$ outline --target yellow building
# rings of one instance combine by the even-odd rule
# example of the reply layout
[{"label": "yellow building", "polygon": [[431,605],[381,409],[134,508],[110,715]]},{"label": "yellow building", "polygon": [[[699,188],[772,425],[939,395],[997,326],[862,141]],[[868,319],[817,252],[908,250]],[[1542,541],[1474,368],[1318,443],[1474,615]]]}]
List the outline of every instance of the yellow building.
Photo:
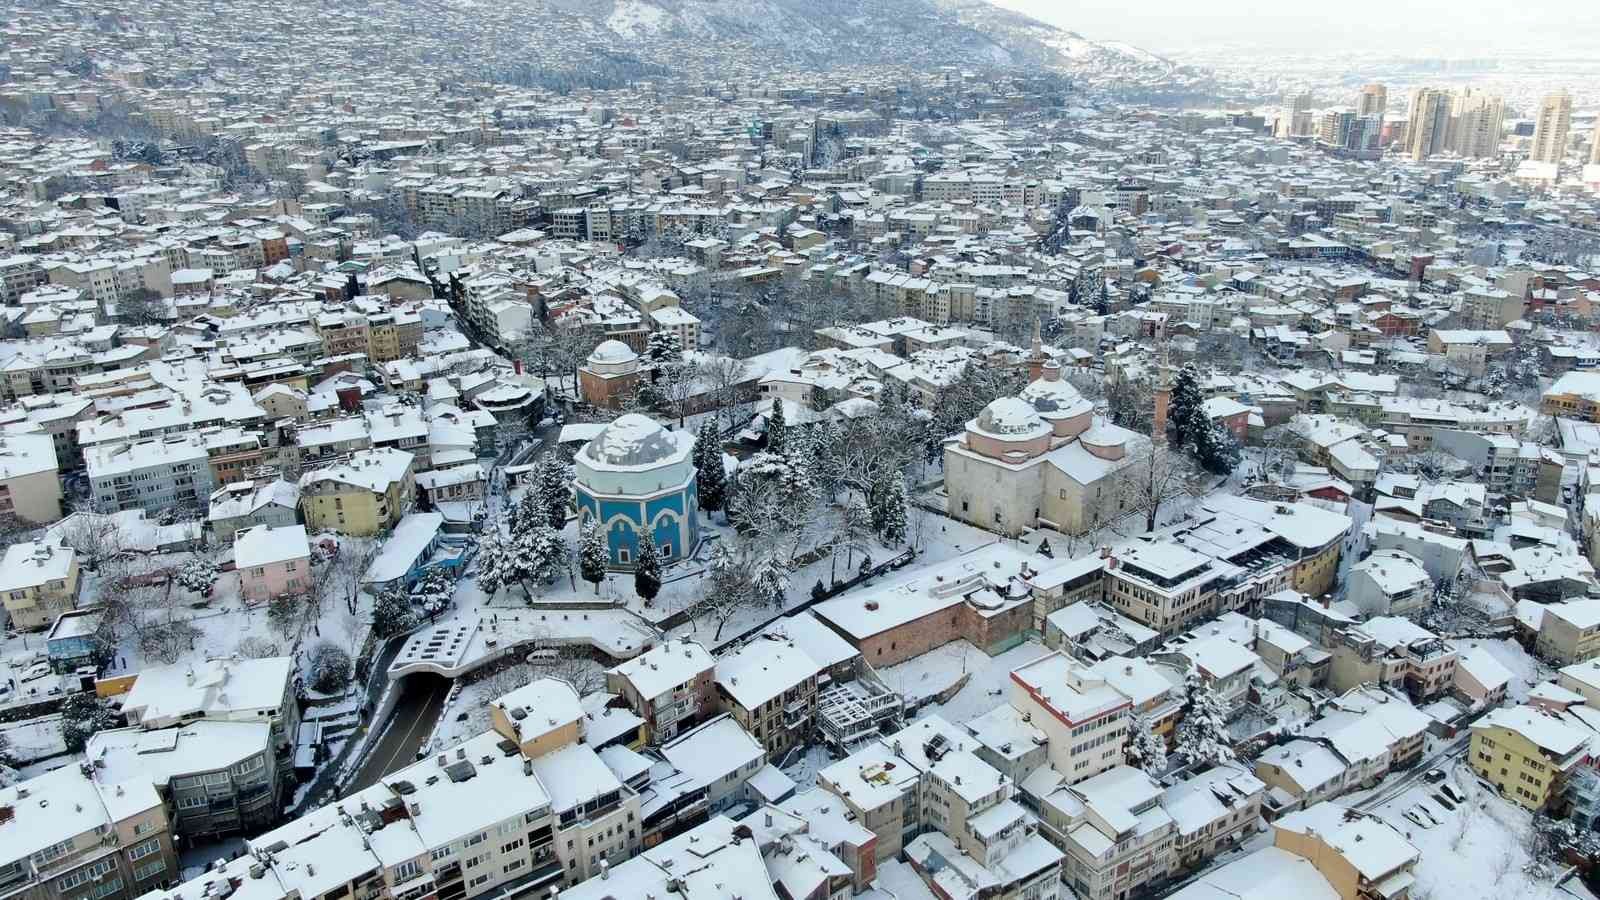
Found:
[{"label": "yellow building", "polygon": [[524,758],[532,759],[577,742],[582,738],[581,725],[584,715],[577,692],[565,682],[550,678],[540,678],[497,698],[490,703],[491,725],[496,732],[517,743]]},{"label": "yellow building", "polygon": [[79,571],[75,551],[52,543],[25,541],[13,545],[7,549],[0,565],[0,595],[11,624],[19,630],[35,630],[47,627],[62,613],[75,608],[79,587]]},{"label": "yellow building", "polygon": [[61,518],[61,489],[54,438],[48,432],[0,435],[0,515],[10,513],[31,524],[48,524]]},{"label": "yellow building", "polygon": [[1495,709],[1472,725],[1468,761],[1477,774],[1494,785],[1503,796],[1531,810],[1540,811],[1559,806],[1567,775],[1584,760],[1591,734],[1541,709],[1525,706]]},{"label": "yellow building", "polygon": [[1373,816],[1360,814],[1338,804],[1325,802],[1287,816],[1274,823],[1274,846],[1310,861],[1342,900],[1407,900],[1413,880],[1412,871],[1420,856],[1419,850],[1391,825]]},{"label": "yellow building", "polygon": [[330,530],[343,534],[362,536],[376,535],[392,529],[410,506],[414,495],[413,456],[409,453],[391,447],[354,452],[343,461],[307,472],[300,477],[301,507],[308,531]]}]

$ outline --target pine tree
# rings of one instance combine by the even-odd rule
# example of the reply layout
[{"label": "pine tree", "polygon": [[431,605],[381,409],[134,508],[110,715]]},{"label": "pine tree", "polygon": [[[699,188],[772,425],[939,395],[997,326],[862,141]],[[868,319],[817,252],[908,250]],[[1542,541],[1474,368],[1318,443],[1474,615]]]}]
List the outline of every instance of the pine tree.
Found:
[{"label": "pine tree", "polygon": [[527,578],[541,584],[553,584],[560,575],[571,571],[570,549],[560,531],[550,526],[544,526],[529,533],[526,545],[526,558]]},{"label": "pine tree", "polygon": [[843,472],[840,466],[841,434],[836,424],[830,419],[825,419],[809,432],[807,447],[808,467],[820,495],[831,501],[836,499],[843,484]]},{"label": "pine tree", "polygon": [[477,580],[480,590],[486,595],[491,597],[509,582],[507,575],[507,544],[497,529],[492,529],[478,542],[477,562],[478,569]]},{"label": "pine tree", "polygon": [[1200,465],[1213,474],[1228,475],[1236,468],[1242,457],[1242,452],[1233,434],[1221,426],[1207,421],[1195,431],[1197,439],[1194,446],[1195,459]]},{"label": "pine tree", "polygon": [[767,440],[766,449],[768,453],[780,454],[784,452],[788,441],[787,426],[784,410],[784,402],[780,399],[774,397],[767,427]]},{"label": "pine tree", "polygon": [[200,596],[207,596],[218,577],[218,567],[214,561],[204,556],[195,556],[183,565],[177,579],[179,586]]},{"label": "pine tree", "polygon": [[1168,417],[1169,427],[1174,433],[1173,447],[1180,449],[1194,449],[1197,439],[1203,439],[1199,433],[1210,424],[1203,412],[1204,398],[1199,381],[1198,371],[1191,365],[1185,365],[1180,371],[1172,390]]},{"label": "pine tree", "polygon": [[545,513],[545,520],[551,528],[560,529],[565,527],[567,515],[571,505],[571,488],[572,476],[568,466],[552,455],[546,455],[542,464],[538,471],[539,479],[536,486],[540,504]]},{"label": "pine tree", "polygon": [[683,349],[682,344],[677,332],[669,330],[652,332],[648,337],[646,352],[646,358],[652,363],[658,365],[675,363],[682,359]]},{"label": "pine tree", "polygon": [[380,637],[389,637],[406,632],[417,624],[417,618],[411,607],[409,598],[405,592],[395,587],[381,592],[374,602],[372,623],[373,631]]},{"label": "pine tree", "polygon": [[757,602],[765,602],[781,610],[784,604],[789,583],[790,572],[781,562],[769,555],[765,555],[754,565],[754,570],[750,577],[750,589]]},{"label": "pine tree", "polygon": [[580,536],[579,563],[581,578],[594,584],[596,594],[598,595],[598,585],[605,577],[609,556],[606,542],[595,519],[591,518],[585,522]]},{"label": "pine tree", "polygon": [[432,618],[445,610],[454,594],[454,582],[451,575],[442,566],[426,569],[413,590],[413,595],[417,598],[422,610]]},{"label": "pine tree", "polygon": [[904,480],[895,473],[890,484],[882,491],[878,503],[880,511],[876,517],[879,521],[878,533],[887,546],[894,547],[904,542],[907,526],[907,495]]},{"label": "pine tree", "polygon": [[641,537],[639,544],[639,552],[634,571],[634,586],[636,594],[649,605],[658,594],[662,584],[661,559],[652,535],[647,530]]},{"label": "pine tree", "polygon": [[518,502],[507,511],[506,516],[507,531],[513,536],[519,536],[546,522],[547,516],[539,490],[544,466],[543,461],[535,463],[535,469],[530,471],[524,492]]},{"label": "pine tree", "polygon": [[726,473],[722,459],[721,442],[711,418],[707,418],[702,424],[696,444],[694,461],[697,471],[697,490],[700,509],[710,512],[721,510],[725,505],[728,489]]},{"label": "pine tree", "polygon": [[59,706],[61,737],[68,752],[77,753],[82,751],[88,739],[97,732],[116,727],[116,715],[102,699],[92,692],[73,692],[64,698]]},{"label": "pine tree", "polygon": [[1153,778],[1161,777],[1167,767],[1167,754],[1164,739],[1154,732],[1153,724],[1148,717],[1141,714],[1136,716],[1130,727],[1130,732],[1126,747],[1127,761],[1129,765],[1140,769]]},{"label": "pine tree", "polygon": [[1186,680],[1186,697],[1182,718],[1176,734],[1176,754],[1184,764],[1194,766],[1219,764],[1236,759],[1226,724],[1227,710],[1223,701],[1212,687],[1203,683],[1197,672],[1191,671]]}]

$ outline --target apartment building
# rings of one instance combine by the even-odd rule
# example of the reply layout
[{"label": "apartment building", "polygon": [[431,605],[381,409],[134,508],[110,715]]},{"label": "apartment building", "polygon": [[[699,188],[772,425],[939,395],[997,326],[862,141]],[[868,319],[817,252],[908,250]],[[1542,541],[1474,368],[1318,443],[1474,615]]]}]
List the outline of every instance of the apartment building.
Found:
[{"label": "apartment building", "polygon": [[178,863],[166,807],[148,777],[136,775],[128,782],[101,781],[92,767],[70,765],[0,790],[0,892],[30,900],[132,900],[167,884],[178,875]]},{"label": "apartment building", "polygon": [[286,757],[298,734],[299,710],[294,688],[295,665],[291,657],[271,657],[256,659],[231,658],[211,659],[199,664],[188,663],[149,666],[140,670],[122,690],[120,704],[128,724],[146,730],[170,729],[198,721],[265,722],[271,729],[274,747]]},{"label": "apartment building", "polygon": [[28,433],[8,433],[0,436],[0,516],[11,515],[33,524],[48,524],[61,518],[61,485],[59,476],[55,441],[50,434],[41,431]]},{"label": "apartment building", "polygon": [[308,531],[330,530],[349,535],[371,536],[392,530],[410,506],[414,495],[413,456],[409,453],[389,447],[352,452],[345,460],[303,473],[299,481],[301,510]]},{"label": "apartment building", "polygon": [[1419,850],[1392,826],[1375,816],[1363,814],[1336,804],[1324,803],[1283,818],[1274,823],[1274,846],[1309,861],[1341,900],[1368,900],[1377,896],[1389,900],[1408,900],[1415,878],[1413,870],[1420,857]]},{"label": "apartment building", "polygon": [[769,756],[778,757],[803,741],[813,728],[817,709],[819,665],[793,642],[764,635],[717,659],[715,665],[714,683],[720,709],[731,713],[740,726],[762,743]]},{"label": "apartment building", "polygon": [[75,608],[80,590],[79,571],[76,551],[47,537],[38,541],[20,541],[8,546],[0,563],[0,595],[11,627],[21,630],[38,630],[48,627],[63,613]]},{"label": "apartment building", "polygon": [[1589,743],[1595,736],[1594,732],[1565,720],[1551,711],[1525,705],[1492,710],[1470,726],[1471,737],[1467,759],[1474,772],[1495,786],[1502,796],[1532,811],[1560,812],[1566,782],[1589,756]]},{"label": "apartment building", "polygon": [[1335,691],[1346,692],[1367,683],[1401,689],[1418,702],[1434,699],[1453,689],[1459,657],[1453,646],[1408,619],[1395,616],[1380,616],[1337,632],[1330,646],[1333,657],[1328,683]]},{"label": "apartment building", "polygon": [[161,438],[102,444],[84,448],[85,464],[96,511],[107,512],[135,509],[158,515],[173,509],[207,510],[214,483],[204,436],[192,433],[167,435]]},{"label": "apartment building", "polygon": [[1557,665],[1569,665],[1600,657],[1600,601],[1588,599],[1549,604],[1544,607],[1539,621],[1534,651],[1541,657]]},{"label": "apartment building", "polygon": [[175,727],[151,731],[138,727],[104,730],[91,735],[84,754],[94,768],[97,776],[113,783],[148,776],[170,809],[172,833],[186,841],[244,831],[253,833],[271,825],[279,819],[284,779],[280,765],[288,760],[275,752],[272,724],[260,721],[199,720]]},{"label": "apartment building", "polygon": [[1171,815],[1159,804],[1163,789],[1143,771],[1119,764],[1077,784],[1040,792],[1033,800],[1040,814],[1042,832],[1064,851],[1063,876],[1075,895],[1086,900],[1114,900],[1131,896],[1170,876],[1176,865],[1176,825]]},{"label": "apartment building", "polygon": [[1031,817],[1018,801],[1012,781],[977,755],[978,745],[966,731],[933,714],[873,742],[819,772],[818,786],[836,797],[854,821],[871,832],[877,862],[899,858],[903,852],[916,871],[931,882],[937,872],[974,896],[986,885],[985,896],[1045,899],[1059,896],[1060,853],[1031,828]]},{"label": "apartment building", "polygon": [[22,295],[48,282],[48,276],[36,257],[24,254],[0,257],[0,302],[7,306],[15,306]]},{"label": "apartment building", "polygon": [[717,697],[714,682],[715,661],[702,644],[685,639],[663,643],[607,671],[606,690],[617,695],[645,722],[645,741],[657,745],[672,740],[680,732],[706,719],[715,708]]},{"label": "apartment building", "polygon": [[1235,573],[1235,568],[1173,541],[1156,539],[1136,541],[1111,550],[1105,570],[1107,602],[1132,620],[1168,635],[1180,633],[1199,621],[1215,615],[1218,581]]},{"label": "apartment building", "polygon": [[1131,700],[1090,669],[1058,651],[1016,669],[1010,675],[1009,700],[1047,739],[1049,765],[1070,784],[1083,781],[1121,764],[1130,724]]}]

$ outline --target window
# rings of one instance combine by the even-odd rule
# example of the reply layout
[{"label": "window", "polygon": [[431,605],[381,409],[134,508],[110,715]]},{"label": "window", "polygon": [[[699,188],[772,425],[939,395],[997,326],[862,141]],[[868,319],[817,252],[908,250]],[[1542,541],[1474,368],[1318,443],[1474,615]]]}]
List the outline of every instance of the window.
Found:
[{"label": "window", "polygon": [[58,889],[62,892],[69,891],[93,879],[99,878],[111,872],[114,866],[113,860],[107,857],[71,872],[58,880]]},{"label": "window", "polygon": [[161,859],[157,859],[149,863],[136,867],[134,871],[136,879],[141,881],[146,880],[165,871],[167,867],[165,860]]},{"label": "window", "polygon": [[136,845],[128,850],[128,858],[133,862],[160,851],[160,843],[158,839],[151,839]]},{"label": "window", "polygon": [[631,561],[631,556],[629,550],[626,548],[619,548],[618,553],[619,561],[623,563],[627,563]]},{"label": "window", "polygon": [[524,838],[518,838],[503,845],[500,849],[500,853],[509,853],[521,848],[525,843]]},{"label": "window", "polygon": [[179,809],[192,809],[206,806],[208,800],[203,796],[186,796],[179,798],[178,805]]},{"label": "window", "polygon": [[392,876],[394,880],[398,882],[407,880],[414,877],[420,873],[420,867],[419,862],[413,859],[401,863],[392,868]]}]

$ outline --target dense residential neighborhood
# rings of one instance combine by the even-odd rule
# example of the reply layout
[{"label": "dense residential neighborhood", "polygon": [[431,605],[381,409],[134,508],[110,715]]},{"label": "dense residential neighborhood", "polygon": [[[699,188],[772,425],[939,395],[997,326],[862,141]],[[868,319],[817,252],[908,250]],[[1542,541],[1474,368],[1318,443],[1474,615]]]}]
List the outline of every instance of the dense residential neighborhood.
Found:
[{"label": "dense residential neighborhood", "polygon": [[1600,885],[1600,97],[1594,69],[1348,64],[1186,63],[974,1],[850,0],[834,12],[776,0],[487,4],[385,0],[284,11],[248,0],[0,1],[0,893],[28,900],[637,900],[675,896],[724,900],[1444,900],[1455,896],[1594,897]]}]

